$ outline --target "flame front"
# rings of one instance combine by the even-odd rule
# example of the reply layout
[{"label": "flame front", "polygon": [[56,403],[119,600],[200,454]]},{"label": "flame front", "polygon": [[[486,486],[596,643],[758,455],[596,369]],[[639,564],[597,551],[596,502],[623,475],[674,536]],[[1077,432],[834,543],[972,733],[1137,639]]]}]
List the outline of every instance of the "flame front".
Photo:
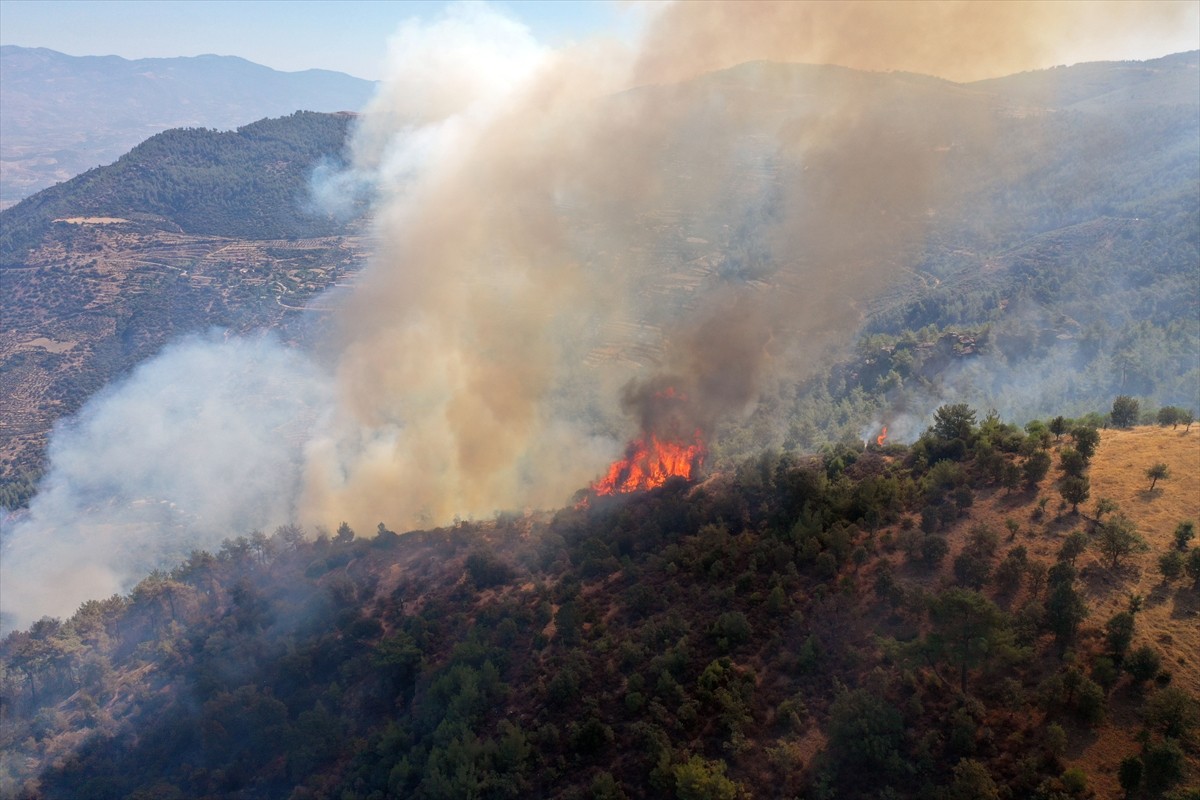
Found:
[{"label": "flame front", "polygon": [[663,441],[652,435],[638,439],[631,443],[624,458],[613,463],[604,478],[593,484],[592,489],[598,495],[608,495],[652,489],[663,485],[669,478],[680,477],[690,480],[698,471],[704,459],[705,449],[697,432],[695,443],[689,444]]},{"label": "flame front", "polygon": [[888,435],[887,431],[887,427],[888,426],[884,425],[881,432],[876,439],[877,446],[883,446],[886,440]]}]

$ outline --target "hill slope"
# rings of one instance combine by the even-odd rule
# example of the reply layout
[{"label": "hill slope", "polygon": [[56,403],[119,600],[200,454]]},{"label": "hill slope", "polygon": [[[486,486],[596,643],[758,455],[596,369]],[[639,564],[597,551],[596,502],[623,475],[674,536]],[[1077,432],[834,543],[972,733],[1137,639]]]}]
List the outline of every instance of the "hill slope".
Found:
[{"label": "hill slope", "polygon": [[217,326],[233,331],[285,326],[285,318],[304,308],[306,300],[360,267],[367,249],[359,221],[342,221],[310,210],[306,189],[315,165],[339,160],[352,118],[345,115],[303,112],[242,127],[235,131],[177,130],[156,135],[110,166],[98,168],[42,192],[1,213],[3,231],[0,235],[0,383],[5,400],[0,415],[0,476],[10,488],[2,502],[15,506],[33,489],[26,476],[40,467],[46,436],[56,419],[71,413],[106,383],[156,352],[171,338]]},{"label": "hill slope", "polygon": [[0,70],[5,76],[0,95],[0,161],[3,165],[0,209],[93,167],[109,163],[151,135],[175,127],[232,128],[264,117],[285,115],[301,109],[322,112],[357,111],[364,107],[374,89],[375,83],[320,69],[287,74],[235,57],[209,55],[187,58],[126,59],[115,56],[71,56],[46,49],[7,45],[0,48]]},{"label": "hill slope", "polygon": [[262,120],[227,132],[204,129],[174,129],[153,136],[110,165],[98,168],[43,191],[4,212],[4,229],[0,236],[0,269],[23,266],[33,249],[51,242],[66,242],[80,228],[61,221],[84,217],[113,218],[148,229],[230,238],[265,239],[300,238],[330,235],[342,231],[342,223],[312,208],[308,189],[314,166],[323,161],[338,165],[353,116],[297,112],[286,118]]},{"label": "hill slope", "polygon": [[[1200,547],[1192,574],[1154,587],[1125,638],[1112,636],[1129,591],[1146,582],[1180,515],[1200,516],[1200,479],[1193,432],[1142,429],[1103,434],[1089,471],[1097,487],[1112,493],[1151,546],[1113,568],[1102,549],[1106,528],[1068,510],[1042,510],[1061,471],[1039,478],[1025,467],[1039,452],[1065,464],[1064,452],[1090,439],[1082,428],[1057,442],[1044,425],[1023,432],[989,418],[980,425],[940,426],[911,447],[832,450],[820,459],[762,456],[693,486],[679,481],[654,492],[588,502],[550,517],[498,515],[495,521],[396,537],[381,523],[374,539],[357,541],[349,529],[309,542],[293,527],[228,541],[217,554],[197,553],[173,571],[151,575],[128,597],[87,604],[69,621],[44,620],[0,643],[5,725],[1,786],[29,797],[122,797],[141,792],[163,797],[713,797],[756,796],[1023,797],[1116,796],[1118,764],[1125,758],[1145,766],[1140,797],[1157,797],[1199,775],[1200,693],[1192,621],[1200,605]],[[1176,477],[1152,497],[1139,497],[1125,476],[1149,459],[1169,460]]]}]

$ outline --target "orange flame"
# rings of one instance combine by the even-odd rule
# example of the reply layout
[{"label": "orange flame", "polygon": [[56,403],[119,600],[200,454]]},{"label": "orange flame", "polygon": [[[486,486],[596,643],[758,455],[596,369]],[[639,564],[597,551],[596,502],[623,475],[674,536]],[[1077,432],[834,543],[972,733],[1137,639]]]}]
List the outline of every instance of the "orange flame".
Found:
[{"label": "orange flame", "polygon": [[687,444],[663,441],[652,435],[635,440],[629,447],[625,457],[613,463],[604,478],[591,485],[596,495],[608,495],[652,489],[663,485],[669,478],[680,477],[690,480],[702,465],[705,449],[697,432],[695,443]]},{"label": "orange flame", "polygon": [[887,427],[888,426],[884,425],[880,434],[876,439],[877,445],[882,447],[887,439]]}]

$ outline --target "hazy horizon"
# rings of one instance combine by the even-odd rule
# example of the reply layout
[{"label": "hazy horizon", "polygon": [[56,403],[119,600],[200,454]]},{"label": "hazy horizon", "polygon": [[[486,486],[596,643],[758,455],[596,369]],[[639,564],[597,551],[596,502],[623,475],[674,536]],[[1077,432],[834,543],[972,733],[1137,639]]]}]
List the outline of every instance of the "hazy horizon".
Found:
[{"label": "hazy horizon", "polygon": [[[408,25],[429,22],[455,3],[438,0],[412,0],[402,3],[291,0],[284,2],[217,0],[202,3],[184,0],[144,3],[131,0],[92,0],[88,2],[0,0],[0,45],[46,48],[72,56],[117,56],[128,59],[232,55],[288,73],[320,68],[377,81],[387,75],[388,43]],[[1146,60],[1200,48],[1200,3],[1167,1],[1161,2],[1098,2],[1062,4],[1062,13],[1077,17],[1079,33],[1063,43],[1047,41],[1027,54],[1027,62],[990,74],[965,77],[929,72],[952,80],[963,81],[1090,61]],[[593,0],[548,3],[525,0],[481,3],[525,28],[534,40],[559,48],[602,37],[632,44],[644,35],[648,22],[672,6],[669,2],[609,2]],[[890,4],[902,15],[952,13],[956,3],[907,2]],[[1059,4],[1030,2],[1025,12],[1042,12]],[[815,61],[871,70],[866,64]]]}]

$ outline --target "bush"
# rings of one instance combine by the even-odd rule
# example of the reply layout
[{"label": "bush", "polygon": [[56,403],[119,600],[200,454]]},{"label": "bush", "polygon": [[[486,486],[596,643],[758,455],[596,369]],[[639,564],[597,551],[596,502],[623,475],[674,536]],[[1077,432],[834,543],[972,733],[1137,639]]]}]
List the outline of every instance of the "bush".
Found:
[{"label": "bush", "polygon": [[472,581],[477,589],[485,589],[504,584],[510,581],[515,574],[511,567],[498,559],[494,554],[487,552],[478,552],[470,555],[466,561],[466,567]]},{"label": "bush", "polygon": [[1083,795],[1087,788],[1087,782],[1086,775],[1082,769],[1075,767],[1067,770],[1062,774],[1061,779],[1064,789],[1073,795]]},{"label": "bush", "polygon": [[1155,678],[1161,666],[1161,656],[1152,648],[1146,644],[1132,651],[1125,663],[1125,668],[1137,685]]},{"label": "bush", "polygon": [[948,795],[951,800],[1000,800],[999,788],[984,765],[974,759],[961,759],[954,768],[954,779]]},{"label": "bush", "polygon": [[1111,421],[1114,426],[1120,428],[1128,428],[1138,423],[1140,404],[1135,398],[1125,395],[1120,395],[1114,400],[1110,414]]},{"label": "bush", "polygon": [[1160,556],[1158,560],[1158,565],[1159,571],[1163,577],[1164,581],[1169,582],[1177,579],[1182,576],[1185,566],[1185,559],[1182,553],[1177,550],[1170,550]]},{"label": "bush", "polygon": [[1121,673],[1111,658],[1101,656],[1096,658],[1092,666],[1092,679],[1098,683],[1106,691],[1111,689],[1118,682]]},{"label": "bush", "polygon": [[1173,533],[1173,542],[1176,549],[1182,552],[1186,552],[1190,542],[1195,537],[1195,525],[1193,521],[1189,520],[1179,523]]},{"label": "bush", "polygon": [[1102,688],[1092,680],[1084,678],[1076,692],[1074,709],[1076,714],[1082,722],[1093,726],[1101,722],[1104,718],[1106,710],[1106,696]]},{"label": "bush", "polygon": [[721,614],[713,625],[711,633],[717,639],[719,647],[724,650],[729,650],[749,640],[753,632],[750,624],[745,615],[741,612],[734,611]]},{"label": "bush", "polygon": [[1161,742],[1147,747],[1144,756],[1144,774],[1146,782],[1152,789],[1161,790],[1177,782],[1183,777],[1185,760],[1185,756],[1177,741],[1170,739],[1166,739]]},{"label": "bush", "polygon": [[589,788],[590,800],[626,800],[627,796],[613,777],[609,772],[602,771],[594,777]]},{"label": "bush", "polygon": [[1143,711],[1147,724],[1159,730],[1167,737],[1179,739],[1187,737],[1192,729],[1200,725],[1200,701],[1183,689],[1172,687],[1157,691],[1146,703]]},{"label": "bush", "polygon": [[921,541],[921,555],[924,565],[928,568],[932,569],[939,565],[949,551],[949,546],[945,539],[937,535],[928,535]]},{"label": "bush", "polygon": [[1065,754],[1068,743],[1068,738],[1062,726],[1056,723],[1052,723],[1045,729],[1044,740],[1046,749],[1053,757],[1058,758]]},{"label": "bush", "polygon": [[1131,755],[1121,761],[1118,772],[1118,780],[1127,797],[1133,794],[1140,785],[1143,773],[1143,763],[1138,757]]},{"label": "bush", "polygon": [[839,695],[830,707],[830,720],[828,726],[829,752],[839,773],[880,782],[885,776],[902,773],[906,765],[901,750],[905,737],[904,719],[896,707],[877,695],[864,689],[856,689]]},{"label": "bush", "polygon": [[722,760],[710,761],[694,754],[686,763],[675,766],[673,772],[676,789],[676,795],[679,800],[734,800],[738,792],[738,786],[725,776],[726,764]]}]

